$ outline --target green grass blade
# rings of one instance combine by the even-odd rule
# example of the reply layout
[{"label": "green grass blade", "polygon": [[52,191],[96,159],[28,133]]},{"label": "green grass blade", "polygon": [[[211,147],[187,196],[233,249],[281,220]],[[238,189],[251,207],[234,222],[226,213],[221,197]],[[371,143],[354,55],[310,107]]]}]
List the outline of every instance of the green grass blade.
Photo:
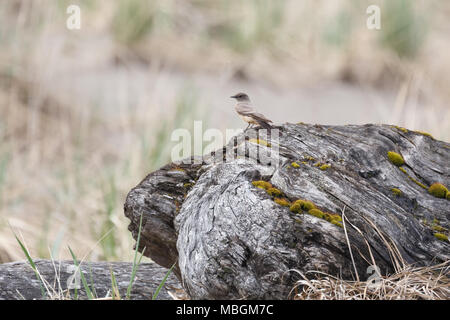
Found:
[{"label": "green grass blade", "polygon": [[94,297],[82,272],[81,269],[78,264],[77,259],[70,246],[68,248],[71,254],[75,265],[80,273],[80,276],[84,287],[89,300],[95,299],[94,298]]},{"label": "green grass blade", "polygon": [[98,298],[98,297],[94,284],[92,270],[92,266],[90,262],[89,264],[89,268],[90,282],[93,294],[94,297],[97,298]]},{"label": "green grass blade", "polygon": [[152,300],[156,300],[156,299],[158,296],[160,291],[164,285],[168,277],[172,271],[176,264],[176,262],[175,262],[168,271],[158,287],[154,294],[152,298]]},{"label": "green grass blade", "polygon": [[[130,299],[131,292],[132,286],[134,282],[136,273],[139,265],[141,261],[143,254],[143,252],[141,255],[138,262],[136,261],[137,257],[140,240],[142,226],[142,222],[143,216],[141,213],[138,235],[137,239],[135,253],[134,257],[133,264],[132,272],[129,284],[127,288],[126,299]],[[146,249],[142,250],[145,251],[145,250]]]},{"label": "green grass blade", "polygon": [[111,266],[110,267],[111,280],[112,292],[112,296],[113,300],[117,300],[115,299],[121,300],[120,293],[119,291],[117,282],[115,277],[114,272]]},{"label": "green grass blade", "polygon": [[45,298],[45,291],[43,286],[42,279],[41,279],[36,266],[28,251],[24,245],[20,240],[14,232],[14,235],[21,248],[24,253],[34,272],[39,283],[40,288],[42,297]]}]

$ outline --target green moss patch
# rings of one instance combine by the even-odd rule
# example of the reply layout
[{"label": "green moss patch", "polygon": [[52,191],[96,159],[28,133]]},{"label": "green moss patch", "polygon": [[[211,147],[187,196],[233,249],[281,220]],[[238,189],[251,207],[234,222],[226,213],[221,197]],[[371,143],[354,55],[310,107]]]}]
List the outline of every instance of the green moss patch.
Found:
[{"label": "green moss patch", "polygon": [[283,206],[288,207],[292,206],[291,205],[290,201],[285,198],[274,198],[274,202],[275,202],[280,205]]},{"label": "green moss patch", "polygon": [[426,132],[420,131],[414,131],[415,133],[423,135],[431,138],[434,139],[434,137],[430,134]]},{"label": "green moss patch", "polygon": [[312,201],[304,201],[302,208],[306,211],[308,211],[317,207],[315,205]]},{"label": "green moss patch", "polygon": [[266,190],[272,188],[272,184],[266,181],[262,180],[258,180],[256,181],[252,181],[252,183],[255,187],[260,188]]},{"label": "green moss patch", "polygon": [[255,138],[247,140],[252,143],[254,143],[268,147],[271,147],[271,144],[265,140],[261,139],[253,139]]},{"label": "green moss patch", "polygon": [[305,212],[316,217],[327,221],[339,227],[343,227],[341,223],[342,219],[340,215],[336,214],[323,212],[322,210],[318,209],[312,201],[299,199],[295,201],[290,205],[290,211],[299,214]]},{"label": "green moss patch", "polygon": [[300,166],[298,163],[294,162],[292,162],[291,165],[293,168],[299,168]]},{"label": "green moss patch", "polygon": [[332,166],[329,164],[324,164],[322,165],[321,165],[319,169],[323,171],[326,170]]},{"label": "green moss patch", "polygon": [[395,165],[399,167],[403,165],[405,162],[403,158],[400,154],[393,151],[390,151],[387,153],[389,161]]},{"label": "green moss patch", "polygon": [[394,195],[396,196],[400,196],[402,195],[402,191],[401,190],[396,188],[392,188],[391,190]]},{"label": "green moss patch", "polygon": [[326,220],[330,222],[335,221],[340,222],[342,221],[342,217],[340,215],[336,214],[329,213],[325,213],[325,216]]},{"label": "green moss patch", "polygon": [[397,126],[392,126],[395,128],[405,133],[409,132],[407,131],[409,130],[403,127]]},{"label": "green moss patch", "polygon": [[446,234],[438,233],[434,233],[434,236],[439,240],[448,242],[449,240],[448,241],[448,236],[444,235]]},{"label": "green moss patch", "polygon": [[302,211],[304,200],[296,200],[290,207],[290,211],[296,213],[301,213]]},{"label": "green moss patch", "polygon": [[331,223],[339,227],[343,228],[343,226],[340,222],[336,221],[332,220],[334,221],[331,221]]},{"label": "green moss patch", "polygon": [[428,188],[428,192],[435,197],[440,198],[446,198],[449,192],[447,188],[443,185],[439,183],[434,183]]},{"label": "green moss patch", "polygon": [[447,231],[447,229],[439,225],[433,225],[432,228],[435,231],[439,232],[443,232]]},{"label": "green moss patch", "polygon": [[316,209],[316,208],[315,204],[311,201],[307,200],[303,200],[299,199],[300,200],[296,200],[292,205],[290,209],[292,212],[301,213],[302,210],[307,211],[307,212],[312,209]]},{"label": "green moss patch", "polygon": [[272,196],[277,197],[282,196],[283,193],[278,189],[273,187],[267,189],[267,193]]},{"label": "green moss patch", "polygon": [[421,187],[425,189],[427,189],[429,188],[425,185],[421,183],[417,180],[410,176],[408,176],[409,179]]},{"label": "green moss patch", "polygon": [[319,218],[324,219],[325,217],[324,213],[321,210],[317,209],[312,209],[308,211],[308,214],[312,215]]}]

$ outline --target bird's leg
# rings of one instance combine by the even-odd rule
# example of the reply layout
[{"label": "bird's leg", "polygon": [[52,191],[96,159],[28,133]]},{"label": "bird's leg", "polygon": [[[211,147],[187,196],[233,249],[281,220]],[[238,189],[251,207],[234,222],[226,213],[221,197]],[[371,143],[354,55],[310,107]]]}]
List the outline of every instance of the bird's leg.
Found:
[{"label": "bird's leg", "polygon": [[250,122],[244,131],[246,131],[251,125],[251,124]]}]

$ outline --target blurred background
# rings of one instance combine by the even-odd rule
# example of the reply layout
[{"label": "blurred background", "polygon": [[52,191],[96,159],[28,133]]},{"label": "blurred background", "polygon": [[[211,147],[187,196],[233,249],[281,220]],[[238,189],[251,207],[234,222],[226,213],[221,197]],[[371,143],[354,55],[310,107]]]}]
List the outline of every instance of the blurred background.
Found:
[{"label": "blurred background", "polygon": [[[442,0],[413,1],[317,0],[173,0],[155,1],[133,0],[71,0],[2,0],[0,4],[0,262],[25,259],[13,234],[24,240],[33,257],[61,259],[70,257],[68,245],[81,257],[91,260],[132,260],[134,241],[127,230],[128,220],[122,215],[126,193],[151,171],[170,161],[172,131],[176,128],[192,128],[194,120],[203,120],[203,129],[245,128],[246,124],[234,113],[234,102],[228,97],[239,91],[247,92],[263,114],[279,123],[292,122],[343,124],[386,123],[431,133],[436,139],[450,141],[450,19],[450,2]],[[73,3],[81,7],[81,30],[70,30],[66,27],[67,7]],[[366,9],[371,3],[381,7],[381,30],[368,30]]]}]

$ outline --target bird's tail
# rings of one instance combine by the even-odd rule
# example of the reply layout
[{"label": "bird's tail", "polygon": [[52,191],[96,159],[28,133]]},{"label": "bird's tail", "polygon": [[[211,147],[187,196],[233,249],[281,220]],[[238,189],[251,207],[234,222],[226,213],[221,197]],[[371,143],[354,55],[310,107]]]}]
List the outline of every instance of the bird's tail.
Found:
[{"label": "bird's tail", "polygon": [[261,127],[265,129],[269,129],[268,130],[272,128],[272,127],[269,122],[267,122],[259,119],[257,120],[256,120],[260,126]]}]

